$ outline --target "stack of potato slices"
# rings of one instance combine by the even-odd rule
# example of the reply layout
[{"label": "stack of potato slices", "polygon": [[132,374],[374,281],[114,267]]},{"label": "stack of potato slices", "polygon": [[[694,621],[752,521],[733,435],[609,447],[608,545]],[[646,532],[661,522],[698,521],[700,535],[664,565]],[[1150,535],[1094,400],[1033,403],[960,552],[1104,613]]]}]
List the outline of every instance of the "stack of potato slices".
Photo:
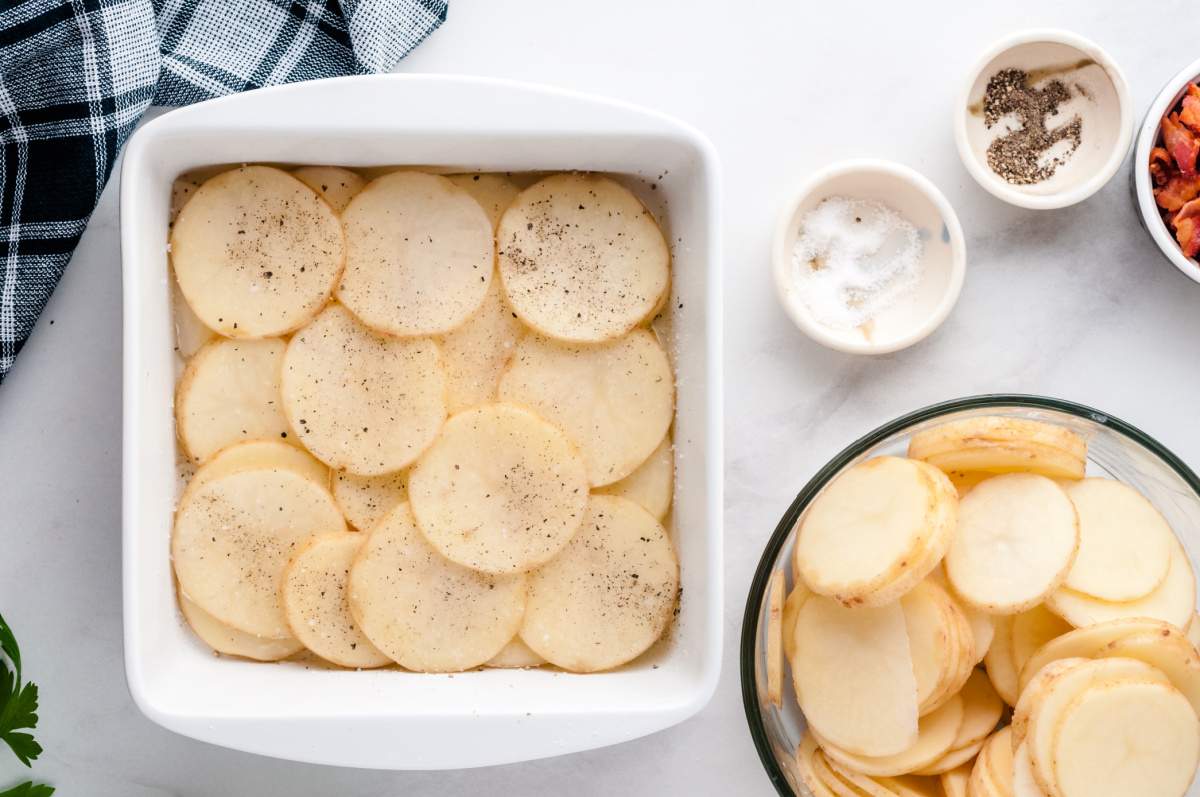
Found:
[{"label": "stack of potato slices", "polygon": [[559,174],[520,187],[506,174],[437,175],[398,169],[370,179],[344,168],[310,165],[293,171],[253,165],[182,177],[175,187],[170,253],[176,279],[177,351],[186,361],[175,402],[179,446],[191,474],[178,502],[171,549],[182,615],[202,640],[219,653],[262,661],[277,661],[305,651],[345,668],[401,667],[424,672],[551,665],[577,673],[612,669],[639,657],[661,637],[675,615],[680,569],[665,523],[673,500],[674,375],[667,351],[653,326],[669,295],[669,250],[654,217],[627,188],[601,175]]},{"label": "stack of potato slices", "polygon": [[794,691],[808,727],[796,757],[796,772],[815,797],[1180,797],[1188,791],[1200,759],[1200,659],[1194,573],[1189,559],[1168,523],[1149,501],[1124,482],[1086,476],[1087,441],[1066,427],[1014,417],[972,417],[916,432],[904,457],[876,457],[845,470],[818,495],[798,523],[791,573],[775,572],[767,590],[766,693],[771,702],[782,707],[785,667],[790,664]]}]

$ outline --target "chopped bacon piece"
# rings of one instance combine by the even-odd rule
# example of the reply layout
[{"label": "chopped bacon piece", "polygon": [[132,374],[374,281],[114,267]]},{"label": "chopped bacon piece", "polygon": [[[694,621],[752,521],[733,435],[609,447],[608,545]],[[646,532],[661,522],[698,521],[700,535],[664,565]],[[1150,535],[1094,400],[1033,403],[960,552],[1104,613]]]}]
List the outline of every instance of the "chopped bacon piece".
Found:
[{"label": "chopped bacon piece", "polygon": [[1172,219],[1172,223],[1175,228],[1176,236],[1185,256],[1191,258],[1200,253],[1200,199],[1194,199],[1186,204]]},{"label": "chopped bacon piece", "polygon": [[1153,181],[1157,186],[1161,186],[1167,183],[1170,178],[1170,174],[1173,169],[1173,164],[1167,151],[1161,147],[1154,147],[1151,152],[1150,157],[1150,170]]},{"label": "chopped bacon piece", "polygon": [[1192,175],[1174,174],[1163,187],[1155,189],[1154,193],[1157,204],[1168,211],[1177,211],[1186,204],[1200,195],[1200,174],[1193,173]]},{"label": "chopped bacon piece", "polygon": [[1180,124],[1178,114],[1173,113],[1162,119],[1163,142],[1166,148],[1174,159],[1181,172],[1186,175],[1195,174],[1197,158],[1200,153],[1200,143],[1188,129]]},{"label": "chopped bacon piece", "polygon": [[1182,109],[1179,115],[1179,121],[1188,127],[1192,132],[1200,134],[1200,87],[1193,83],[1188,85],[1187,93],[1182,100]]}]

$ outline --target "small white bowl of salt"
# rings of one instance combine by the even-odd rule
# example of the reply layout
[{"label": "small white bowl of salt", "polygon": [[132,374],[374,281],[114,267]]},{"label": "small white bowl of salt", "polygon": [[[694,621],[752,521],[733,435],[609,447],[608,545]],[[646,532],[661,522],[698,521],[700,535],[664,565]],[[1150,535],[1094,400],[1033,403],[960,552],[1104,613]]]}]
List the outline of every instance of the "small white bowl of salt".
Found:
[{"label": "small white bowl of salt", "polygon": [[831,349],[854,354],[886,354],[911,346],[929,335],[946,319],[960,295],[965,269],[965,247],[961,225],[947,199],[930,181],[906,166],[881,160],[863,159],[838,162],[815,173],[802,185],[781,216],[773,245],[773,270],[779,298],[790,318],[810,337]]}]

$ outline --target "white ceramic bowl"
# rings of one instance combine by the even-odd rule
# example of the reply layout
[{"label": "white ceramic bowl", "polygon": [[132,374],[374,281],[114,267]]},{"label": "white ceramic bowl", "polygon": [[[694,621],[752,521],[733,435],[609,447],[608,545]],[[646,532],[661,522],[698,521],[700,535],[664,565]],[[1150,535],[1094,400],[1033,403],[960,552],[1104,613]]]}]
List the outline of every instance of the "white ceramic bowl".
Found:
[{"label": "white ceramic bowl", "polygon": [[[722,468],[721,291],[718,166],[712,145],[694,129],[654,112],[576,94],[501,81],[441,76],[371,76],[302,83],[238,95],[174,111],[141,127],[125,150],[121,196],[124,302],[123,582],[126,672],[132,697],[147,717],[171,730],[215,744],[294,760],[384,769],[434,769],[482,766],[563,754],[628,740],[681,722],[707,704],[718,679],[722,637]],[[175,375],[166,240],[172,178],[202,164],[264,162],[348,165],[433,164],[462,170],[511,171],[585,169],[624,175],[629,183],[657,179],[657,191],[646,190],[674,248],[673,305],[678,386],[676,423],[677,488],[674,516],[683,590],[679,618],[668,639],[635,663],[607,674],[578,675],[540,670],[488,670],[445,676],[386,671],[335,671],[289,663],[269,665],[216,657],[185,628],[174,599],[168,546],[177,487],[172,403]]]},{"label": "white ceramic bowl", "polygon": [[[1057,30],[1030,30],[1006,37],[989,48],[970,72],[954,109],[955,140],[959,155],[973,178],[991,194],[1016,206],[1033,209],[1062,208],[1090,197],[1111,179],[1128,153],[1132,141],[1133,115],[1127,82],[1118,66],[1098,45],[1073,33]],[[1084,96],[1076,95],[1061,107],[1064,121],[1077,112],[1083,120],[1082,141],[1075,153],[1048,180],[1028,186],[1012,185],[992,171],[986,160],[986,149],[996,134],[986,128],[980,108],[988,81],[998,71],[1006,68],[1063,70],[1060,78],[1071,87],[1082,87]],[[1070,68],[1084,61],[1092,63],[1078,68]]]},{"label": "white ceramic bowl", "polygon": [[1163,221],[1153,195],[1153,187],[1149,170],[1149,155],[1158,139],[1163,116],[1174,107],[1186,90],[1187,85],[1200,77],[1200,60],[1197,60],[1176,74],[1155,98],[1146,114],[1137,137],[1132,163],[1134,192],[1142,223],[1165,257],[1190,279],[1200,283],[1200,263],[1193,259],[1185,257],[1174,236]]},{"label": "white ceramic bowl", "polygon": [[[798,189],[779,217],[772,248],[773,271],[778,297],[786,312],[800,329],[816,341],[838,351],[859,354],[883,354],[906,348],[927,337],[945,320],[959,297],[965,273],[965,245],[962,229],[955,212],[943,194],[926,178],[906,166],[881,160],[859,159],[835,163],[810,176]],[[831,195],[880,201],[908,219],[918,230],[923,240],[922,279],[915,289],[873,320],[866,333],[859,329],[837,329],[819,322],[793,291],[793,251],[803,216]]]}]

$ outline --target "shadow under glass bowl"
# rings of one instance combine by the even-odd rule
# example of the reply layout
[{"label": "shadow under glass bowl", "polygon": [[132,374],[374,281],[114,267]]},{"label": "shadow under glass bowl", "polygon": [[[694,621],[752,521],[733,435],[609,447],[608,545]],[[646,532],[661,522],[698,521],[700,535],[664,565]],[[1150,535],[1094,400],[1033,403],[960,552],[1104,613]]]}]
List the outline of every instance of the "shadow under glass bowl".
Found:
[{"label": "shadow under glass bowl", "polygon": [[817,472],[798,494],[771,535],[751,583],[742,626],[740,661],[743,701],[750,732],[763,765],[777,792],[785,797],[813,797],[800,781],[794,756],[805,731],[805,721],[798,705],[787,667],[784,671],[783,708],[776,708],[766,696],[765,681],[767,608],[765,599],[769,578],[778,566],[791,582],[790,562],[797,524],[816,495],[843,470],[872,456],[904,455],[910,434],[953,420],[986,415],[1034,419],[1065,426],[1082,435],[1088,442],[1088,475],[1104,476],[1125,482],[1145,495],[1168,520],[1195,567],[1195,551],[1200,549],[1200,479],[1184,462],[1155,440],[1133,426],[1096,409],[1057,399],[1026,395],[993,394],[957,399],[923,408],[893,420],[852,443]]}]

